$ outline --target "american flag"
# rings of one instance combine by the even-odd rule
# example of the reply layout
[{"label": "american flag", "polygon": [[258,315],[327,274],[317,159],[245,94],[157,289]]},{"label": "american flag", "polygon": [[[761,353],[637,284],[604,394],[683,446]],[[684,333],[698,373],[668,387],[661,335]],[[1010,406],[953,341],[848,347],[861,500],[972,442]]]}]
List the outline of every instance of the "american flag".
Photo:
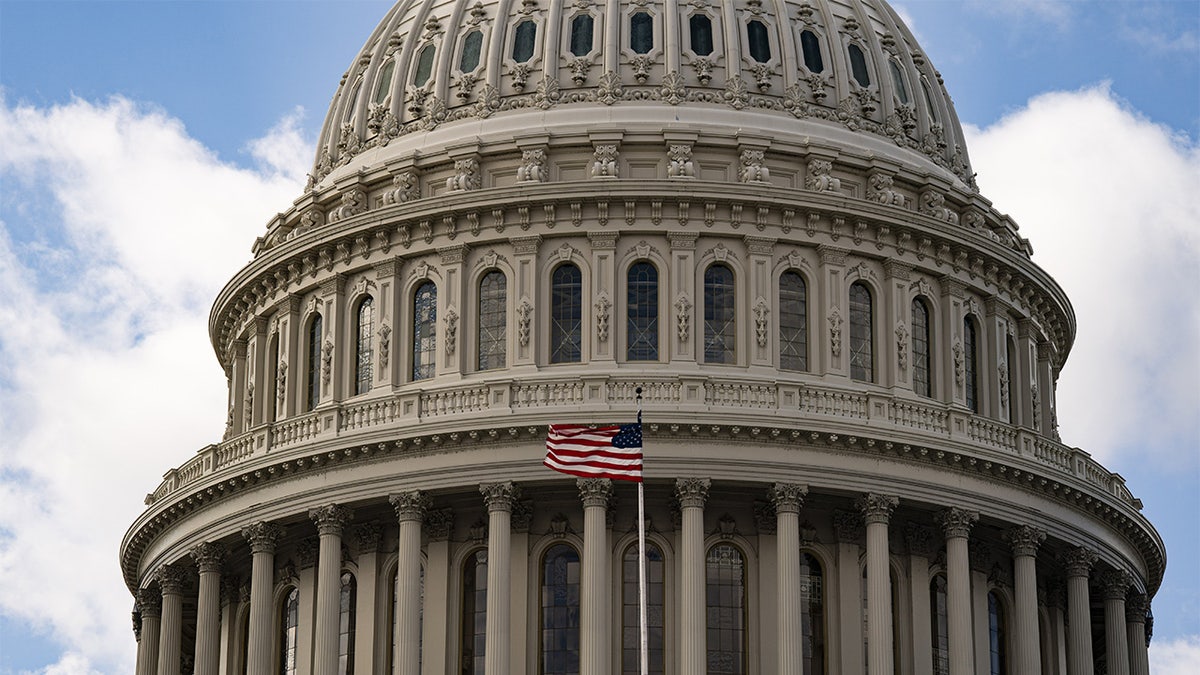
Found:
[{"label": "american flag", "polygon": [[584,425],[550,425],[546,444],[548,451],[543,465],[560,472],[587,478],[603,478],[642,482],[642,431],[639,423],[635,424],[592,427]]}]

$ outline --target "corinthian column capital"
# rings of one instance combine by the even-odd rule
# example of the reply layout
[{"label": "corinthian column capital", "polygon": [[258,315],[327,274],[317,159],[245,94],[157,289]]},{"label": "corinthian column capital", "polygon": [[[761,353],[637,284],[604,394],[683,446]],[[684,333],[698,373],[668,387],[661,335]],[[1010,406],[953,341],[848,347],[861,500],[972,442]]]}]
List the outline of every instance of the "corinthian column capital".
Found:
[{"label": "corinthian column capital", "polygon": [[345,525],[353,516],[353,512],[346,507],[336,504],[330,504],[309,510],[309,517],[316,524],[319,535],[341,535]]},{"label": "corinthian column capital", "polygon": [[1127,593],[1133,582],[1132,576],[1126,570],[1113,570],[1102,575],[1100,581],[1103,588],[1105,600],[1119,600],[1124,601]]},{"label": "corinthian column capital", "polygon": [[613,493],[612,480],[605,478],[580,478],[576,481],[583,507],[597,507],[606,508]]},{"label": "corinthian column capital", "polygon": [[898,497],[889,495],[883,495],[875,493],[868,493],[859,497],[856,501],[856,506],[861,511],[865,524],[880,523],[887,524],[890,519],[892,513],[898,504]]},{"label": "corinthian column capital", "polygon": [[706,478],[680,478],[676,480],[675,494],[681,508],[703,508],[707,499],[709,489],[711,485],[711,480]]},{"label": "corinthian column capital", "polygon": [[1038,549],[1046,537],[1045,531],[1029,526],[1018,526],[1007,531],[1005,537],[1012,547],[1013,555],[1017,557],[1024,556],[1035,557]]},{"label": "corinthian column capital", "polygon": [[798,513],[802,507],[804,499],[808,492],[807,485],[788,483],[774,483],[768,491],[768,496],[774,506],[776,513]]},{"label": "corinthian column capital", "polygon": [[138,591],[137,600],[137,606],[143,618],[156,618],[161,616],[161,610],[162,598],[160,592],[154,592],[148,588],[143,588]]},{"label": "corinthian column capital", "polygon": [[219,544],[209,542],[205,542],[193,547],[189,553],[195,562],[201,574],[214,572],[219,573],[226,553],[225,547]]},{"label": "corinthian column capital", "polygon": [[261,521],[247,526],[242,529],[242,535],[249,543],[252,554],[261,553],[274,553],[278,539],[283,535],[283,528],[274,523]]},{"label": "corinthian column capital", "polygon": [[496,511],[506,511],[511,513],[514,503],[520,496],[520,488],[510,481],[480,484],[480,489],[488,509],[489,513]]},{"label": "corinthian column capital", "polygon": [[944,510],[939,514],[938,521],[947,539],[958,538],[967,538],[973,525],[977,522],[979,515],[976,511],[952,507]]},{"label": "corinthian column capital", "polygon": [[1092,550],[1082,547],[1078,547],[1067,553],[1064,559],[1064,563],[1068,576],[1079,576],[1088,577],[1091,568],[1098,559],[1098,555]]},{"label": "corinthian column capital", "polygon": [[1150,608],[1150,600],[1145,594],[1139,593],[1132,593],[1126,599],[1126,619],[1128,623],[1145,623],[1148,612]]},{"label": "corinthian column capital", "polygon": [[177,564],[162,565],[156,572],[155,576],[159,584],[161,591],[164,595],[171,594],[182,594],[189,575],[185,569]]},{"label": "corinthian column capital", "polygon": [[413,491],[389,495],[389,502],[393,505],[399,522],[414,521],[423,521],[427,512],[431,505],[431,499],[421,491]]}]

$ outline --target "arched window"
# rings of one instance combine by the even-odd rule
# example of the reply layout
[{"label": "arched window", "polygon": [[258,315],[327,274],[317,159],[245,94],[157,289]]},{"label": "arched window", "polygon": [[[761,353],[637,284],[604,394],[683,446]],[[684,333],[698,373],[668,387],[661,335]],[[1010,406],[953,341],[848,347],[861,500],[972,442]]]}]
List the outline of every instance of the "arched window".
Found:
[{"label": "arched window", "polygon": [[765,63],[771,59],[771,51],[767,28],[765,24],[758,20],[752,20],[747,23],[747,33],[749,52],[751,57],[756,61],[760,63]]},{"label": "arched window", "polygon": [[977,334],[973,315],[969,315],[964,318],[963,330],[964,376],[965,402],[968,408],[974,412],[979,412],[978,403],[978,385],[977,376],[978,372],[977,347]]},{"label": "arched window", "polygon": [[1016,389],[1016,349],[1013,337],[1009,336],[1006,339],[1006,370],[1007,380],[1006,384],[1007,416],[1008,423],[1016,423],[1016,417],[1015,413],[1016,407],[1014,396]]},{"label": "arched window", "polygon": [[704,362],[709,363],[734,363],[736,356],[736,327],[734,275],[730,268],[723,264],[717,263],[709,266],[704,275]]},{"label": "arched window", "polygon": [[579,14],[572,19],[570,34],[570,51],[572,55],[579,57],[585,56],[592,51],[594,42],[594,18],[588,14]]},{"label": "arched window", "polygon": [[921,84],[925,98],[927,109],[931,122],[936,123],[938,119],[933,97],[928,82],[922,77]]},{"label": "arched window", "polygon": [[417,60],[417,65],[414,72],[413,85],[417,87],[422,87],[428,82],[431,76],[434,59],[436,52],[436,47],[432,44],[427,44],[420,50]]},{"label": "arched window", "polygon": [[631,361],[654,361],[659,359],[658,340],[659,335],[658,314],[658,275],[656,267],[650,262],[642,261],[634,264],[629,268],[627,275],[627,359]]},{"label": "arched window", "polygon": [[373,100],[374,104],[382,104],[386,99],[390,92],[395,63],[394,61],[389,60],[380,71],[377,80],[376,89]]},{"label": "arched window", "polygon": [[806,285],[802,276],[794,271],[787,271],[780,276],[779,295],[780,369],[807,371],[807,310]]},{"label": "arched window", "polygon": [[266,402],[267,414],[266,422],[274,422],[279,415],[278,403],[280,399],[281,390],[279,377],[280,363],[279,336],[274,334],[269,341],[267,365],[271,374],[270,390],[271,389],[269,400]]},{"label": "arched window", "polygon": [[575,264],[568,263],[558,266],[553,272],[551,281],[550,352],[551,363],[581,362],[582,352],[582,276],[579,268]]},{"label": "arched window", "polygon": [[579,603],[581,571],[580,556],[574,548],[566,544],[557,544],[548,550],[543,559],[541,593],[541,675],[567,675],[580,672],[580,607]]},{"label": "arched window", "polygon": [[1007,675],[1008,671],[1007,662],[1007,633],[1005,623],[1005,613],[999,597],[995,591],[989,591],[987,595],[988,606],[989,650],[990,675]]},{"label": "arched window", "polygon": [[692,52],[699,56],[709,56],[713,50],[713,31],[711,19],[703,14],[694,14],[689,19],[690,44]]},{"label": "arched window", "polygon": [[949,670],[947,584],[946,576],[939,573],[933,577],[930,583],[930,614],[931,618],[932,658],[935,675],[946,675]]},{"label": "arched window", "polygon": [[648,12],[635,12],[630,17],[630,44],[632,51],[638,54],[646,54],[652,50],[654,41],[653,19]]},{"label": "arched window", "polygon": [[436,353],[437,287],[432,281],[424,281],[415,291],[413,305],[413,348],[412,379],[416,381],[433,377],[436,373]]},{"label": "arched window", "polygon": [[910,100],[906,84],[899,65],[896,61],[889,59],[888,62],[896,94],[902,104],[907,105]]},{"label": "arched window", "polygon": [[351,95],[347,99],[351,103],[344,109],[343,122],[350,122],[357,108],[357,103],[362,90],[362,83],[361,79],[354,84]]},{"label": "arched window", "polygon": [[873,310],[871,293],[865,284],[856,281],[849,289],[849,314],[850,332],[849,337],[850,375],[853,380],[873,383]]},{"label": "arched window", "polygon": [[282,605],[280,615],[279,656],[279,675],[296,675],[298,666],[297,653],[299,602],[299,593],[297,588],[293,587],[286,597]]},{"label": "arched window", "polygon": [[373,356],[372,340],[374,316],[373,299],[368,295],[359,304],[356,316],[355,379],[355,394],[363,394],[369,392],[373,384],[372,360]]},{"label": "arched window", "polygon": [[[648,637],[648,673],[665,673],[665,590],[664,581],[665,569],[663,553],[654,543],[646,542],[647,631]],[[639,595],[638,546],[635,542],[626,549],[622,563],[622,654],[621,671],[623,675],[638,675],[640,664],[640,618]]]},{"label": "arched window", "polygon": [[518,63],[523,63],[529,61],[534,54],[536,37],[537,24],[531,19],[526,19],[517,24],[514,33],[514,42],[512,56],[513,60]]},{"label": "arched window", "polygon": [[357,586],[355,576],[349,572],[343,572],[341,576],[340,605],[339,634],[339,648],[338,675],[353,675],[355,659],[356,605]]},{"label": "arched window", "polygon": [[706,560],[707,673],[726,675],[743,675],[746,671],[746,608],[745,604],[746,568],[744,557],[739,548],[726,544],[717,544],[709,550]]},{"label": "arched window", "polygon": [[482,48],[483,35],[481,31],[477,30],[472,30],[465,36],[459,63],[459,70],[464,73],[469,73],[474,71],[479,65]]},{"label": "arched window", "polygon": [[306,395],[307,409],[312,410],[316,408],[320,401],[321,391],[321,366],[322,346],[321,342],[323,334],[322,323],[322,318],[320,314],[315,314],[309,323],[308,340]]},{"label": "arched window", "polygon": [[912,375],[913,389],[916,394],[926,397],[932,397],[932,380],[930,338],[930,322],[928,305],[923,298],[915,298],[912,302],[911,311],[912,315],[911,326]]},{"label": "arched window", "polygon": [[805,67],[812,73],[822,73],[824,69],[820,46],[820,42],[818,36],[813,32],[809,30],[803,30],[800,35],[801,41],[801,45]]},{"label": "arched window", "polygon": [[825,646],[824,587],[823,569],[817,558],[803,551],[800,555],[800,586],[801,592],[803,675],[824,675],[826,671]]},{"label": "arched window", "polygon": [[870,85],[870,78],[865,55],[861,48],[855,44],[848,45],[848,51],[853,78],[859,86],[866,87]]},{"label": "arched window", "polygon": [[507,306],[506,295],[506,278],[503,272],[495,269],[484,275],[480,282],[479,289],[478,342],[478,370],[486,370],[505,367],[507,343],[506,336],[506,310]]},{"label": "arched window", "polygon": [[483,675],[485,666],[486,624],[487,610],[487,549],[480,549],[468,555],[464,563],[462,574],[461,650],[462,649],[460,672],[466,675]]}]

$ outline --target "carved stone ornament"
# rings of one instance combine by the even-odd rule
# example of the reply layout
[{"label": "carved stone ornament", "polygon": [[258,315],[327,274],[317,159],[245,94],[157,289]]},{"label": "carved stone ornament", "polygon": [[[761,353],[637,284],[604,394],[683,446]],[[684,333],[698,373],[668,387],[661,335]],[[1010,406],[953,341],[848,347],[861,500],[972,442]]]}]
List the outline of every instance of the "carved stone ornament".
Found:
[{"label": "carved stone ornament", "polygon": [[738,532],[736,521],[729,513],[724,513],[718,520],[718,524],[717,533],[720,539],[725,540],[732,540]]},{"label": "carved stone ornament", "polygon": [[467,191],[481,189],[481,180],[479,159],[472,157],[455,160],[454,168],[455,174],[446,180],[446,191]]},{"label": "carved stone ornament", "polygon": [[486,544],[488,537],[488,521],[479,519],[467,530],[471,541],[477,545],[481,545]]},{"label": "carved stone ornament", "polygon": [[1005,532],[1005,538],[1012,547],[1012,553],[1014,557],[1026,556],[1031,557],[1036,556],[1039,547],[1046,537],[1046,532],[1037,528],[1029,526],[1017,526]]},{"label": "carved stone ornament", "polygon": [[180,595],[182,594],[190,576],[188,570],[179,564],[169,564],[159,567],[155,573],[155,577],[158,582],[161,592],[164,596],[169,594]]},{"label": "carved stone ornament", "polygon": [[594,153],[593,162],[590,173],[592,178],[614,178],[618,177],[618,170],[616,162],[618,155],[618,149],[616,144],[596,144],[594,147]]},{"label": "carved stone ornament", "polygon": [[330,213],[329,218],[330,222],[334,222],[360,214],[367,210],[367,199],[366,195],[362,190],[355,188],[351,188],[342,194],[340,206],[336,208]]},{"label": "carved stone ornament", "polygon": [[960,387],[964,384],[965,373],[964,354],[964,348],[960,337],[956,337],[952,347],[954,367],[955,379],[956,385]]},{"label": "carved stone ornament", "polygon": [[681,293],[676,299],[674,306],[676,312],[677,326],[677,335],[680,342],[685,343],[689,340],[690,334],[692,303],[689,297],[685,294]]},{"label": "carved stone ornament", "polygon": [[777,516],[775,508],[770,501],[758,500],[753,501],[753,508],[756,531],[761,535],[773,535],[777,533]]},{"label": "carved stone ornament", "polygon": [[543,183],[548,179],[548,172],[546,166],[546,151],[542,148],[522,150],[522,162],[517,171],[517,182],[534,183]]},{"label": "carved stone ornament", "polygon": [[428,510],[425,516],[424,526],[430,540],[433,541],[447,541],[450,537],[453,530],[454,522],[454,512],[452,508],[446,507],[445,508],[433,509]]},{"label": "carved stone ornament", "polygon": [[835,511],[833,520],[834,524],[835,535],[839,543],[858,543],[862,538],[864,529],[862,515],[859,513],[841,510]]},{"label": "carved stone ornament", "polygon": [[489,512],[496,511],[511,511],[514,503],[520,496],[520,488],[510,481],[505,482],[480,484],[480,488]]},{"label": "carved stone ornament", "polygon": [[378,358],[380,371],[383,372],[388,368],[390,349],[390,336],[392,331],[390,327],[386,322],[380,325],[379,334],[379,354]]},{"label": "carved stone ornament", "polygon": [[908,364],[908,330],[904,321],[898,321],[895,330],[895,332],[898,362],[898,366],[901,371],[907,370]]},{"label": "carved stone ornament", "polygon": [[399,173],[392,178],[393,189],[384,192],[384,204],[400,204],[415,200],[420,198],[419,178],[413,170],[407,170]]},{"label": "carved stone ornament", "polygon": [[880,523],[887,523],[898,503],[898,497],[890,495],[883,495],[875,493],[867,493],[859,497],[856,501],[856,506],[861,511],[865,524]]},{"label": "carved stone ornament", "polygon": [[938,523],[942,528],[946,539],[957,538],[967,538],[973,525],[978,521],[979,516],[978,512],[972,510],[956,508],[948,508],[941,512],[937,519]]},{"label": "carved stone ornament", "polygon": [[603,478],[578,478],[576,482],[584,509],[591,507],[607,508],[610,499],[613,495],[613,488],[611,479]]},{"label": "carved stone ornament", "polygon": [[161,593],[152,590],[148,588],[142,588],[138,590],[136,604],[143,619],[150,618],[158,618],[161,614],[161,606],[162,600]]},{"label": "carved stone ornament", "polygon": [[204,542],[192,548],[189,552],[189,554],[196,564],[201,574],[210,573],[220,573],[222,563],[226,554],[226,550],[224,546],[220,544],[209,542]]},{"label": "carved stone ornament", "polygon": [[356,550],[358,554],[377,553],[382,539],[382,529],[377,522],[371,522],[356,526],[353,531],[353,537]]},{"label": "carved stone ornament", "polygon": [[753,308],[755,327],[756,340],[759,347],[764,348],[768,345],[768,317],[770,310],[765,299],[759,297]]},{"label": "carved stone ornament", "polygon": [[924,557],[929,560],[934,556],[937,549],[932,530],[928,527],[911,522],[906,524],[904,531],[904,540],[910,554]]},{"label": "carved stone ornament", "polygon": [[1130,573],[1124,570],[1110,570],[1101,576],[1100,581],[1103,591],[1103,597],[1107,600],[1120,600],[1124,601],[1127,593],[1133,583],[1133,579]]},{"label": "carved stone ornament", "polygon": [[841,188],[839,179],[831,175],[833,166],[830,160],[811,159],[807,165],[807,173],[805,181],[805,189],[812,191],[825,192],[837,191]]},{"label": "carved stone ornament", "polygon": [[281,359],[277,365],[276,376],[276,390],[277,406],[282,410],[286,395],[287,369],[287,364],[285,360]]},{"label": "carved stone ornament", "polygon": [[828,318],[828,322],[830,326],[830,337],[831,355],[835,358],[840,358],[841,352],[841,339],[843,319],[840,314],[839,308],[835,305],[832,309]]},{"label": "carved stone ornament", "polygon": [[997,366],[1000,391],[1000,403],[1001,409],[1006,410],[1009,405],[1009,382],[1008,363],[1006,359],[1002,359]]},{"label": "carved stone ornament", "polygon": [[555,539],[564,539],[568,533],[573,532],[568,519],[564,514],[560,512],[553,517],[550,522],[550,528],[548,533]]},{"label": "carved stone ornament", "polygon": [[[319,556],[319,539],[316,537],[306,537],[297,544],[296,553],[297,563],[300,569],[307,569],[313,567],[317,564]],[[284,572],[281,576],[286,578],[295,576],[294,565],[292,570]]]},{"label": "carved stone ornament", "polygon": [[774,508],[776,513],[799,513],[808,490],[807,485],[788,483],[775,483],[768,489],[768,496]]},{"label": "carved stone ornament", "polygon": [[607,342],[609,335],[609,327],[610,315],[612,304],[609,299],[607,291],[601,291],[598,295],[597,300],[594,305],[596,313],[596,326],[597,340],[601,343]]},{"label": "carved stone ornament", "polygon": [[276,544],[283,533],[283,529],[275,523],[260,521],[244,527],[241,532],[249,544],[252,554],[259,553],[274,553]]},{"label": "carved stone ornament", "polygon": [[708,495],[708,491],[711,485],[711,480],[704,478],[677,478],[675,485],[675,495],[681,508],[703,508]]},{"label": "carved stone ornament", "polygon": [[422,521],[431,504],[429,497],[419,490],[406,492],[389,495],[389,501],[392,505],[400,522],[413,521]]},{"label": "carved stone ornament", "polygon": [[765,157],[765,151],[761,149],[745,149],[741,151],[740,157],[739,180],[743,183],[762,183],[769,182],[769,169],[764,165]]},{"label": "carved stone ornament", "polygon": [[1150,603],[1149,599],[1145,594],[1139,593],[1132,593],[1126,599],[1126,619],[1127,623],[1145,623],[1150,609]]},{"label": "carved stone ornament", "polygon": [[920,194],[919,210],[922,214],[947,222],[953,225],[957,225],[959,221],[959,215],[945,206],[945,196],[942,194],[933,190],[926,190]]},{"label": "carved stone ornament", "polygon": [[530,529],[531,524],[534,513],[533,501],[526,499],[519,499],[514,502],[510,517],[510,525],[513,532],[522,533],[528,533]]},{"label": "carved stone ornament", "polygon": [[695,178],[694,164],[692,160],[692,146],[689,144],[671,144],[668,149],[668,158],[669,162],[667,172],[669,178]]},{"label": "carved stone ornament", "polygon": [[893,189],[894,179],[885,173],[875,172],[869,175],[866,197],[868,200],[887,205],[904,206],[904,197]]},{"label": "carved stone ornament", "polygon": [[445,352],[447,356],[452,356],[456,351],[458,315],[453,307],[449,307],[444,315],[445,329]]},{"label": "carved stone ornament", "polygon": [[528,299],[523,299],[517,308],[518,320],[518,337],[519,345],[523,347],[528,346],[530,335],[530,326],[533,306]]},{"label": "carved stone ornament", "polygon": [[316,508],[310,510],[308,515],[317,527],[319,535],[335,535],[340,536],[347,522],[353,518],[353,510],[338,504],[329,504],[324,506]]}]

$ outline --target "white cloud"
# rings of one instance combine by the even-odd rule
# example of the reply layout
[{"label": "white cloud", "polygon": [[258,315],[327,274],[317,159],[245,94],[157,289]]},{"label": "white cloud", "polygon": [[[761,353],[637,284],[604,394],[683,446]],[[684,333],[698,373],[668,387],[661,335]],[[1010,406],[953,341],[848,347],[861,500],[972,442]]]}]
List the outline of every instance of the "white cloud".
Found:
[{"label": "white cloud", "polygon": [[1150,671],[1156,675],[1193,675],[1200,672],[1200,635],[1191,635],[1168,641],[1158,640],[1152,640],[1150,648]]},{"label": "white cloud", "polygon": [[185,462],[193,452],[219,438],[224,423],[225,381],[206,339],[208,306],[220,287],[249,257],[249,247],[269,217],[299,194],[307,157],[292,115],[249,148],[263,170],[251,171],[220,163],[212,152],[187,136],[180,122],[157,110],[118,97],[101,104],[77,100],[54,108],[0,105],[0,203],[4,210],[0,228],[0,379],[0,575],[0,612],[48,631],[66,650],[45,673],[131,672],[134,645],[128,617],[132,602],[121,578],[114,549],[122,534],[143,508],[142,496],[158,484],[162,470]]},{"label": "white cloud", "polygon": [[1200,436],[1200,397],[1194,384],[1200,380],[1200,362],[1195,347],[1200,339],[1200,209],[1200,150],[1195,143],[1135,114],[1103,84],[1079,91],[1042,94],[986,130],[968,129],[968,143],[982,192],[1002,211],[1011,213],[1035,248],[1034,259],[1060,283],[1073,303],[1078,322],[1077,339],[1059,383],[1059,416],[1064,442],[1080,446],[1105,462],[1122,449],[1152,461],[1196,461],[1195,448]]}]

